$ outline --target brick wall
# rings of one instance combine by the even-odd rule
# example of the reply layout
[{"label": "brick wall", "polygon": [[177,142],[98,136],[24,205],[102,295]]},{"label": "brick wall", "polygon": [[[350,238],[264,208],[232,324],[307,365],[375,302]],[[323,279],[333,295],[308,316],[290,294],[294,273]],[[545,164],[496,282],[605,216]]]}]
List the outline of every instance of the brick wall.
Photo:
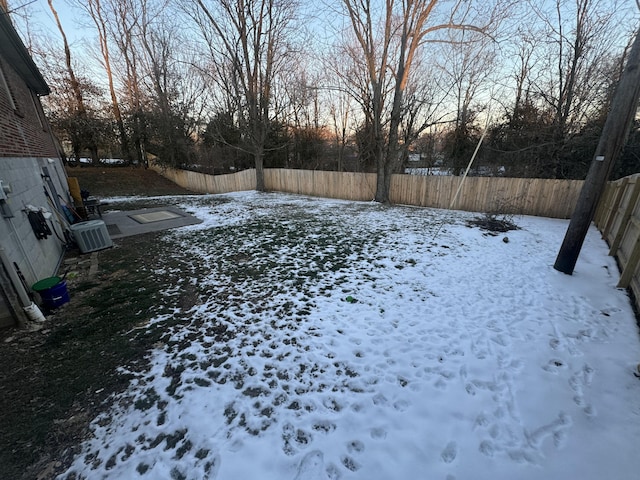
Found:
[{"label": "brick wall", "polygon": [[56,149],[39,98],[28,87],[13,68],[4,58],[0,57],[0,157],[57,157],[58,153]]}]

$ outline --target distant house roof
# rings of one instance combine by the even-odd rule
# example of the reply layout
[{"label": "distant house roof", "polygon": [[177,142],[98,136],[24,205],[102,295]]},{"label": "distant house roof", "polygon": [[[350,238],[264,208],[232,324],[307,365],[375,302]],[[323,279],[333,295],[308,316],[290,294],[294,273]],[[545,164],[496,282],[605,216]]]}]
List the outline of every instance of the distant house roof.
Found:
[{"label": "distant house roof", "polygon": [[0,6],[0,53],[11,65],[18,73],[29,87],[38,95],[49,95],[50,89],[30,55],[24,44],[18,35],[9,18],[8,14]]}]

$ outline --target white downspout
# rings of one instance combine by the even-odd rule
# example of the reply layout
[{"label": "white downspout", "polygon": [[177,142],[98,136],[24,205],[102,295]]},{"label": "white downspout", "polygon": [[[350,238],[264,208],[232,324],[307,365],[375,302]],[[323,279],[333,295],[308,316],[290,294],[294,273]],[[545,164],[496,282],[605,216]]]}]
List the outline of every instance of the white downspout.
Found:
[{"label": "white downspout", "polygon": [[26,263],[33,277],[37,279],[37,274],[30,257],[25,250],[23,243],[21,242],[15,225],[12,218],[8,218],[9,223],[11,226],[13,232],[14,238],[15,243],[17,244],[21,251],[24,259],[26,259]]},{"label": "white downspout", "polygon": [[16,292],[25,313],[30,320],[37,321],[44,321],[45,317],[44,316],[36,304],[32,302],[6,253],[4,248],[0,245],[0,260],[2,264],[7,272]]}]

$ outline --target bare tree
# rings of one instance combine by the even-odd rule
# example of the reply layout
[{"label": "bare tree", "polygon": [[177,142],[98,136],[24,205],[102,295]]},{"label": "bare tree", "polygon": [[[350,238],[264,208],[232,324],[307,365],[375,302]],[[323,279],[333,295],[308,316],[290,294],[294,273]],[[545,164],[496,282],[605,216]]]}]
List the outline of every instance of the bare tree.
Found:
[{"label": "bare tree", "polygon": [[143,60],[145,65],[146,77],[151,83],[151,88],[153,92],[158,113],[159,126],[168,148],[164,149],[166,158],[163,160],[170,165],[175,166],[187,160],[180,158],[180,150],[179,143],[183,132],[179,132],[175,127],[180,127],[175,123],[172,102],[175,92],[175,79],[171,70],[172,55],[176,53],[177,46],[173,41],[172,37],[174,33],[170,27],[162,22],[157,29],[152,29],[146,18],[146,9],[143,13],[143,20],[140,25],[140,39],[143,49]]},{"label": "bare tree", "polygon": [[158,161],[174,166],[188,164],[195,154],[193,147],[199,122],[196,117],[201,114],[206,97],[203,93],[199,75],[193,73],[191,51],[167,8],[167,1],[139,0],[89,0],[83,7],[96,26],[101,62],[106,71],[111,97],[111,109],[120,133],[123,154],[128,158],[131,151],[139,164],[147,165],[147,153],[153,153]]},{"label": "bare tree", "polygon": [[513,99],[512,112],[514,113],[519,111],[523,104],[527,102],[531,84],[536,81],[532,77],[532,71],[535,69],[536,59],[534,55],[538,42],[536,33],[530,30],[520,29],[518,32],[514,55],[511,57],[516,59],[512,76],[515,83],[515,94]]},{"label": "bare tree", "polygon": [[620,35],[625,35],[629,32],[620,31],[614,23],[618,10],[616,2],[606,3],[595,0],[554,0],[552,8],[545,10],[536,2],[529,3],[538,21],[542,24],[544,41],[538,44],[540,74],[531,86],[534,93],[542,102],[542,108],[548,109],[553,117],[553,138],[549,139],[556,145],[547,167],[553,170],[553,176],[561,178],[567,174],[562,158],[562,146],[594,113],[600,111],[603,103],[607,100],[603,94],[609,90],[611,80],[604,70],[610,64],[608,60],[616,42],[620,42]]},{"label": "bare tree", "polygon": [[63,41],[66,70],[75,101],[73,105],[75,116],[76,117],[71,128],[76,131],[71,135],[72,141],[72,145],[76,159],[79,160],[82,148],[87,147],[91,153],[92,159],[94,163],[98,163],[99,159],[97,145],[91,131],[88,120],[82,90],[73,68],[71,56],[71,50],[64,30],[52,0],[48,0],[49,7],[54,17]]},{"label": "bare tree", "polygon": [[294,27],[297,4],[294,0],[197,0],[198,11],[193,11],[190,4],[185,4],[185,10],[196,21],[212,55],[212,63],[229,65],[232,69],[233,78],[218,79],[236,87],[242,99],[242,109],[239,116],[242,129],[246,132],[247,150],[254,156],[256,172],[256,189],[262,192],[265,188],[264,177],[264,162],[265,146],[272,118],[272,97],[275,79],[290,50],[289,35]]},{"label": "bare tree", "polygon": [[353,107],[350,96],[341,88],[331,92],[330,101],[330,115],[337,155],[337,171],[344,171],[345,153],[349,134],[353,120]]},{"label": "bare tree", "polygon": [[463,170],[474,150],[477,140],[473,134],[475,130],[475,120],[479,113],[488,109],[488,104],[491,100],[488,84],[494,84],[493,74],[495,70],[497,53],[494,42],[487,36],[471,36],[464,30],[447,31],[447,42],[442,45],[439,64],[443,79],[440,82],[450,86],[449,94],[455,107],[455,117],[447,134],[447,154],[455,175],[459,175]]},{"label": "bare tree", "polygon": [[378,12],[376,3],[369,0],[341,0],[359,50],[353,51],[355,61],[358,56],[363,60],[368,87],[361,103],[368,103],[365,113],[371,126],[371,139],[376,164],[377,180],[375,200],[379,202],[388,202],[391,176],[399,167],[402,161],[399,129],[403,118],[404,97],[413,67],[421,46],[430,41],[444,41],[437,35],[443,31],[458,30],[482,32],[487,30],[486,25],[497,22],[496,18],[484,19],[482,25],[473,18],[474,12],[471,2],[459,0],[452,3],[439,0],[386,0]]},{"label": "bare tree", "polygon": [[147,0],[109,0],[109,14],[111,18],[109,25],[111,39],[117,47],[121,62],[125,62],[118,74],[123,102],[126,106],[129,119],[129,134],[137,163],[147,165],[147,155],[146,146],[147,140],[145,116],[144,110],[145,98],[141,84],[143,76],[140,65],[141,48],[137,40],[140,34],[139,27],[142,20],[142,8],[141,3]]},{"label": "bare tree", "polygon": [[432,130],[437,127],[448,122],[448,112],[443,107],[447,99],[448,89],[442,87],[438,79],[440,75],[432,66],[434,62],[430,60],[416,64],[413,74],[416,78],[420,78],[420,82],[416,81],[410,82],[405,92],[404,97],[403,115],[400,127],[400,140],[399,149],[401,153],[402,164],[406,163],[413,145],[427,129]]},{"label": "bare tree", "polygon": [[472,105],[481,91],[487,89],[487,82],[495,68],[496,54],[493,43],[487,36],[475,39],[468,39],[465,31],[460,32],[449,32],[449,40],[442,52],[440,66],[446,83],[452,86],[451,93],[456,106],[456,114],[454,123],[456,127],[468,122]]},{"label": "bare tree", "polygon": [[126,132],[116,89],[112,67],[111,55],[109,49],[109,41],[107,19],[104,15],[101,0],[81,0],[78,4],[85,9],[95,24],[104,67],[107,77],[108,85],[111,101],[111,106],[120,139],[120,143],[121,153],[125,159],[130,160],[128,133]]},{"label": "bare tree", "polygon": [[[290,159],[294,160],[293,166],[297,167],[316,168],[320,166],[324,151],[324,125],[321,119],[319,82],[317,76],[308,73],[308,66],[303,60],[289,65],[284,74],[280,76],[277,83],[283,86],[276,90],[274,97],[276,108],[276,118],[279,123],[287,124],[290,132],[290,139],[292,154],[286,155],[285,166],[291,166]],[[277,90],[282,91],[278,96]]]}]

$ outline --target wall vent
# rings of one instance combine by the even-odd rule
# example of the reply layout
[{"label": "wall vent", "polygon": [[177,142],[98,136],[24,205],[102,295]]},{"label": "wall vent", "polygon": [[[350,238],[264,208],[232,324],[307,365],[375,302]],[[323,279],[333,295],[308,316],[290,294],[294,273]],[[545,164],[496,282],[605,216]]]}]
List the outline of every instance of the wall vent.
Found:
[{"label": "wall vent", "polygon": [[70,227],[74,237],[82,253],[87,253],[111,247],[112,246],[112,242],[105,224],[103,220],[90,220],[72,225]]}]

